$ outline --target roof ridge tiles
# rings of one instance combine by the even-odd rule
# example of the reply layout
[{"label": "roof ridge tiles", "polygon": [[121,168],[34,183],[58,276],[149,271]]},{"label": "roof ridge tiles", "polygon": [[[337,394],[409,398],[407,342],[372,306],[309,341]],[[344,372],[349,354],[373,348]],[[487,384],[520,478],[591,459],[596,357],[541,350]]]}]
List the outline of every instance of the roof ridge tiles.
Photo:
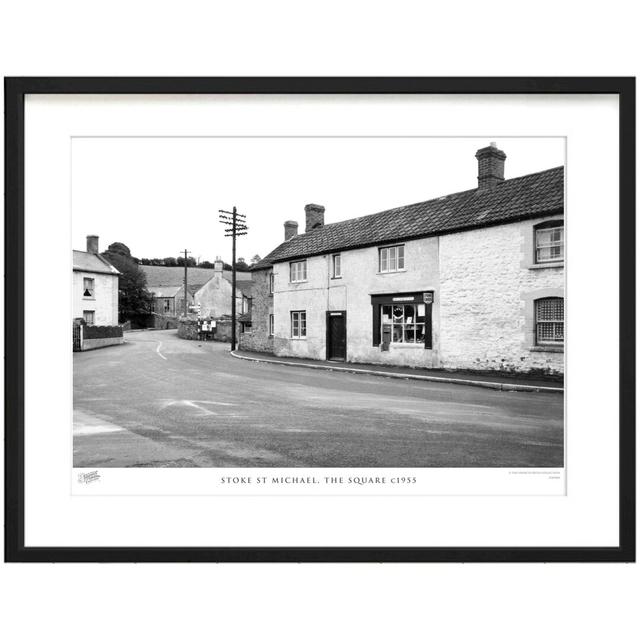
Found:
[{"label": "roof ridge tiles", "polygon": [[256,270],[267,268],[274,262],[373,245],[379,243],[444,234],[469,229],[513,222],[524,218],[556,213],[564,207],[564,167],[558,166],[505,180],[491,188],[482,189],[474,188],[345,220],[330,223],[306,233],[295,236],[279,245],[251,269]]}]

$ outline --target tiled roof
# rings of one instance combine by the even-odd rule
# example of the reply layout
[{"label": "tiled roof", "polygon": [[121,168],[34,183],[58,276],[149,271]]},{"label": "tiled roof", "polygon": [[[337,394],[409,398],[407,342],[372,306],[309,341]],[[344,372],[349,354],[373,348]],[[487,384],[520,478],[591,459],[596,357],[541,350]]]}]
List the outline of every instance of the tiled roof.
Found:
[{"label": "tiled roof", "polygon": [[[147,265],[139,265],[139,268],[147,275],[147,288],[162,286],[182,286],[184,282],[184,267],[170,267]],[[188,283],[201,286],[214,276],[214,269],[193,268],[188,268]]]},{"label": "tiled roof", "polygon": [[156,287],[147,287],[147,290],[156,297],[171,298],[175,297],[177,293],[182,290],[182,286],[158,286]]},{"label": "tiled roof", "polygon": [[[252,274],[248,271],[236,271],[236,282],[243,281],[252,281]],[[232,272],[227,270],[223,271],[223,277],[229,281],[233,280],[232,279]]]},{"label": "tiled roof", "polygon": [[81,251],[73,250],[73,271],[83,271],[108,274],[113,275],[119,275],[120,272],[103,257],[98,254],[90,253]]},{"label": "tiled roof", "polygon": [[[184,281],[184,267],[170,267],[150,265],[139,265],[140,269],[143,270],[147,277],[147,287],[168,286],[182,286]],[[189,290],[193,291],[191,287],[192,285],[199,289],[214,276],[214,270],[194,267],[188,267],[188,278]],[[237,272],[237,280],[251,280],[251,273],[247,272]],[[230,281],[231,279],[231,271],[223,271],[223,277]]]},{"label": "tiled roof", "polygon": [[254,285],[253,281],[243,280],[236,280],[236,288],[248,297],[251,297],[251,293],[253,289],[253,285]]},{"label": "tiled roof", "polygon": [[558,167],[536,173],[506,180],[492,188],[470,190],[365,216],[329,224],[304,234],[300,234],[281,244],[251,269],[256,270],[268,268],[272,263],[353,248],[435,235],[442,235],[458,231],[507,223],[564,211],[564,167]]}]

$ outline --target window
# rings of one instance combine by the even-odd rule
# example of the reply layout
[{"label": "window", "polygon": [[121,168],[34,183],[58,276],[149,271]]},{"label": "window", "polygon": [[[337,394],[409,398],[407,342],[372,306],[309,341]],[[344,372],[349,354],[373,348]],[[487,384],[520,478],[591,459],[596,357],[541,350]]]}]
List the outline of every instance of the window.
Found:
[{"label": "window", "polygon": [[404,270],[404,245],[396,245],[398,246],[385,247],[379,249],[379,272],[383,273],[394,272]]},{"label": "window", "polygon": [[274,314],[269,314],[269,336],[273,336],[274,334]]},{"label": "window", "polygon": [[536,344],[541,345],[562,345],[564,341],[564,299],[560,297],[551,297],[547,298],[542,298],[535,301],[536,337]]},{"label": "window", "polygon": [[556,262],[564,260],[564,227],[562,222],[553,222],[541,225],[535,228],[535,263]]},{"label": "window", "polygon": [[249,298],[243,295],[242,300],[242,313],[250,313],[251,309],[251,298]]},{"label": "window", "polygon": [[87,325],[93,325],[95,322],[95,311],[91,310],[92,311],[86,310],[84,311],[83,312],[83,318]]},{"label": "window", "polygon": [[298,339],[306,337],[306,311],[291,311],[291,334],[292,338]]},{"label": "window", "polygon": [[170,299],[165,299],[164,302],[164,312],[169,312],[171,309],[171,303]]},{"label": "window", "polygon": [[272,294],[274,293],[274,286],[275,276],[273,272],[271,272],[269,276],[269,293]]},{"label": "window", "polygon": [[307,280],[307,263],[306,259],[301,261],[290,262],[290,282],[302,282]]},{"label": "window", "polygon": [[83,291],[84,289],[83,297],[88,297],[92,298],[94,295],[94,278],[83,278]]},{"label": "window", "polygon": [[396,343],[425,344],[425,335],[426,313],[425,304],[421,303],[419,304],[397,304],[381,305],[381,321],[382,341],[385,341],[385,333],[389,334],[389,342]]},{"label": "window", "polygon": [[332,257],[332,266],[333,278],[342,278],[341,269],[341,254],[334,254]]},{"label": "window", "polygon": [[242,333],[250,333],[252,328],[252,323],[250,322],[243,322],[242,321],[241,326]]}]

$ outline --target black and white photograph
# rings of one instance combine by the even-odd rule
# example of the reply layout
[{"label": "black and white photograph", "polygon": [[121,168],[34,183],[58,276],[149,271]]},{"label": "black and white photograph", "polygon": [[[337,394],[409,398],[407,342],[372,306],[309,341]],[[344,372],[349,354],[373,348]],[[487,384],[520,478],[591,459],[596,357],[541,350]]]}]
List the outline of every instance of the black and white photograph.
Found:
[{"label": "black and white photograph", "polygon": [[88,472],[108,468],[378,468],[470,468],[563,470],[565,464],[564,373],[566,245],[570,241],[571,215],[565,216],[566,139],[561,136],[477,136],[461,137],[391,136],[76,136],[71,141],[71,172],[73,384],[73,467],[89,483]]}]

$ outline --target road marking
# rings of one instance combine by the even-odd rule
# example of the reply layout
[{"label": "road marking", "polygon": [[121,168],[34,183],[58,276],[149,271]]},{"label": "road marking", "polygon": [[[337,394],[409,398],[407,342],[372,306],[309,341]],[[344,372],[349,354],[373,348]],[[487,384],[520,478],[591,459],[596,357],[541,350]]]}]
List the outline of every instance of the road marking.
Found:
[{"label": "road marking", "polygon": [[162,345],[162,342],[160,341],[157,346],[156,351],[159,356],[164,359],[167,360],[167,359],[161,352],[160,354],[160,349]]},{"label": "road marking", "polygon": [[162,402],[161,408],[165,409],[170,406],[178,405],[182,405],[195,406],[201,404],[209,404],[223,406],[236,406],[235,403],[213,401],[207,400],[186,400],[167,400]]},{"label": "road marking", "polygon": [[103,425],[74,425],[73,434],[75,436],[96,435],[96,434],[116,432],[125,430],[122,427],[112,426],[105,424]]},{"label": "road marking", "polygon": [[74,417],[73,422],[73,432],[74,436],[85,436],[122,431],[125,429],[120,426],[98,417],[90,411],[83,411],[76,408],[73,413]]}]

